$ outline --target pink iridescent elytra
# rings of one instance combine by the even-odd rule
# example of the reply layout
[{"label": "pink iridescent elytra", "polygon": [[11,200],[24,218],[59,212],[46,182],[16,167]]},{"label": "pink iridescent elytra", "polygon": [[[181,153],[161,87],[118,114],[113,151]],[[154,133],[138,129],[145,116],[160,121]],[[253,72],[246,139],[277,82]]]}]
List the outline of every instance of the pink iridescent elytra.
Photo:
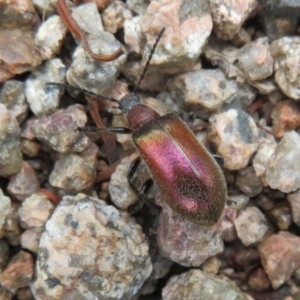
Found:
[{"label": "pink iridescent elytra", "polygon": [[222,213],[225,203],[227,195],[226,184],[223,173],[219,166],[212,156],[176,114],[168,114],[164,116],[160,116],[148,107],[141,104],[132,108],[128,115],[129,122],[134,129],[133,138],[135,144],[142,157],[146,163],[152,176],[160,191],[163,200],[175,211],[186,219],[199,225],[210,226],[214,225],[219,219]]}]

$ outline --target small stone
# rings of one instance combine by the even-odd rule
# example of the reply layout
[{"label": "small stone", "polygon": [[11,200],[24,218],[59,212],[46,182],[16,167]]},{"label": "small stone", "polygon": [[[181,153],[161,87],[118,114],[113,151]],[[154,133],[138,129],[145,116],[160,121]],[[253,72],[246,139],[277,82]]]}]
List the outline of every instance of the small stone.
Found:
[{"label": "small stone", "polygon": [[22,248],[28,249],[30,251],[37,254],[38,250],[39,243],[42,233],[43,232],[38,232],[34,229],[35,230],[29,229],[28,229],[24,231],[21,236],[21,244]]},{"label": "small stone", "polygon": [[10,261],[3,272],[0,275],[0,281],[1,285],[7,289],[12,293],[16,293],[17,289],[27,286],[30,282],[33,277],[34,273],[34,264],[32,255],[27,252],[23,251],[19,251]]},{"label": "small stone", "polygon": [[13,295],[8,291],[4,288],[0,287],[0,300],[12,300]]},{"label": "small stone", "polygon": [[246,167],[251,157],[257,149],[258,145],[258,130],[254,121],[249,114],[246,114],[243,110],[229,109],[228,111],[212,116],[209,120],[211,126],[208,138],[216,147],[219,153],[224,160],[225,168],[229,170],[238,170]]},{"label": "small stone", "polygon": [[182,274],[173,276],[167,283],[162,292],[162,300],[178,300],[187,299],[208,300],[206,299],[215,300],[233,299],[238,300],[247,300],[247,298],[242,292],[236,285],[233,281],[224,276],[211,275],[211,274],[195,269],[194,269]]},{"label": "small stone", "polygon": [[151,1],[146,13],[141,17],[141,22],[147,42],[143,56],[143,62],[146,62],[153,45],[161,29],[167,27],[151,60],[151,65],[158,66],[166,73],[171,74],[192,70],[197,61],[212,30],[212,21],[210,11],[206,1],[197,2],[185,2],[181,0],[166,0],[162,1]]},{"label": "small stone", "polygon": [[[76,49],[73,55],[73,61],[67,73],[67,81],[72,85],[85,89],[98,95],[103,95],[108,92],[113,85],[124,66],[126,59],[126,55],[124,54],[112,61],[108,62],[102,62],[96,61],[86,53],[80,44]],[[75,8],[72,14],[75,19],[87,35],[88,41],[93,51],[98,54],[108,55],[113,53],[119,49],[121,45],[111,33],[103,31],[102,22],[95,3],[88,3]]]},{"label": "small stone", "polygon": [[0,21],[0,29],[11,29],[22,28],[30,29],[39,22],[39,18],[37,14],[31,1],[21,1],[11,2],[1,1],[1,8],[5,12],[2,17]]},{"label": "small stone", "polygon": [[37,156],[41,148],[41,144],[37,141],[33,141],[28,139],[21,139],[21,152],[29,157],[31,157],[32,158]]},{"label": "small stone", "polygon": [[238,171],[237,177],[236,180],[236,184],[241,191],[245,194],[250,197],[254,197],[260,194],[263,188],[263,187],[260,180],[259,179],[256,175],[254,168],[251,166],[244,169]]},{"label": "small stone", "polygon": [[284,135],[285,131],[289,131],[294,130],[298,127],[300,126],[300,112],[297,106],[294,101],[286,100],[278,103],[274,108],[271,116],[273,120],[273,129],[274,133],[277,138],[281,138]]},{"label": "small stone", "polygon": [[215,275],[219,272],[219,268],[221,264],[220,260],[215,256],[208,258],[202,265],[201,267],[203,271],[210,274]]},{"label": "small stone", "polygon": [[269,211],[274,208],[274,200],[269,197],[265,196],[267,195],[261,194],[257,197],[256,201],[260,208],[261,208],[266,211]]},{"label": "small stone", "polygon": [[0,82],[3,82],[11,78],[16,74],[21,74],[25,72],[30,71],[34,69],[39,66],[42,62],[42,58],[39,53],[35,48],[33,33],[32,31],[17,28],[12,30],[4,29],[0,29],[0,44],[6,46],[0,48],[0,60],[1,64],[0,71]]},{"label": "small stone", "polygon": [[125,3],[117,0],[111,3],[103,10],[101,15],[102,17],[103,27],[104,25],[105,30],[110,32],[114,34],[116,33],[118,29],[123,28],[124,24],[125,21],[130,19],[132,18],[132,14]]},{"label": "small stone", "polygon": [[258,268],[249,276],[248,281],[248,285],[254,290],[260,292],[268,290],[270,287],[270,283],[268,279],[267,275],[264,270],[265,269],[259,268]]},{"label": "small stone", "polygon": [[239,1],[238,0],[232,1],[208,0],[210,7],[212,15],[214,26],[214,30],[219,38],[225,40],[229,40],[233,38],[239,31],[242,25],[259,3],[255,0]]},{"label": "small stone", "polygon": [[54,150],[60,153],[75,152],[81,152],[90,144],[90,140],[88,138],[84,133],[76,130],[85,126],[87,121],[87,116],[82,107],[78,105],[74,105],[64,110],[60,110],[54,113],[49,116],[38,119],[33,126],[32,130],[37,139],[45,143],[49,146]]},{"label": "small stone", "polygon": [[51,59],[56,56],[59,52],[64,38],[67,32],[67,28],[59,16],[52,16],[42,23],[37,32],[35,38],[35,43],[39,52],[44,60]]},{"label": "small stone", "polygon": [[292,222],[291,213],[289,207],[286,205],[279,205],[281,206],[277,206],[271,210],[268,214],[268,215],[272,221],[276,224],[280,231],[281,230],[288,230],[288,229]]},{"label": "small stone", "polygon": [[5,222],[10,212],[11,208],[11,202],[10,198],[5,196],[3,193],[2,189],[0,189],[0,238],[2,238],[4,234],[4,230]]},{"label": "small stone", "polygon": [[38,232],[43,231],[45,224],[54,210],[54,206],[49,200],[43,193],[37,193],[27,198],[26,198],[19,210],[20,225],[26,229],[32,229]]},{"label": "small stone", "polygon": [[57,1],[55,0],[32,0],[32,2],[35,7],[41,14],[50,15],[54,14],[57,10],[56,9]]},{"label": "small stone", "polygon": [[4,226],[4,230],[5,234],[4,235],[5,239],[10,243],[8,244],[15,246],[20,244],[21,233],[21,229],[19,225],[19,221],[18,210],[20,206],[20,202],[11,202],[11,205],[10,210],[6,218]]},{"label": "small stone", "polygon": [[296,192],[288,194],[287,197],[291,210],[293,222],[296,223],[297,226],[300,226],[300,190],[297,190]]},{"label": "small stone", "polygon": [[292,275],[296,269],[300,267],[300,238],[286,231],[282,231],[277,234],[272,235],[259,246],[259,250],[261,257],[261,261],[265,271],[267,274],[273,288],[276,289],[286,282]]},{"label": "small stone", "polygon": [[67,191],[73,192],[77,192],[85,190],[91,188],[94,182],[96,175],[95,168],[97,160],[98,152],[98,148],[95,144],[92,143],[83,151],[77,154],[73,153],[61,155],[59,159],[55,163],[54,169],[51,173],[49,180],[50,184],[55,187],[63,189]]},{"label": "small stone", "polygon": [[273,189],[278,189],[284,193],[288,193],[293,192],[300,188],[300,170],[298,166],[300,165],[300,139],[299,134],[294,131],[292,131],[284,134],[284,135],[280,142],[277,146],[274,153],[269,159],[267,163],[266,170],[266,179],[269,185]]},{"label": "small stone", "polygon": [[276,84],[273,80],[274,79],[268,79],[260,81],[253,81],[249,79],[247,81],[250,85],[254,87],[258,90],[259,94],[264,95],[270,96],[270,94],[278,92],[278,88]]},{"label": "small stone", "polygon": [[143,15],[145,14],[150,3],[150,0],[129,0],[126,2],[129,8],[130,9],[135,12],[135,13],[139,15]]},{"label": "small stone", "polygon": [[273,136],[272,135],[268,135],[265,137],[260,137],[259,140],[259,144],[257,152],[253,160],[253,167],[255,171],[256,175],[261,181],[264,186],[268,185],[266,177],[266,169],[268,166],[269,159],[271,158],[277,146],[277,144]]},{"label": "small stone", "polygon": [[11,197],[15,198],[20,201],[24,201],[26,198],[39,191],[40,189],[40,183],[38,179],[35,171],[31,165],[28,162],[24,161],[22,167],[20,171],[14,175],[10,177],[9,183],[7,187],[7,190],[11,196]]},{"label": "small stone", "polygon": [[7,177],[12,175],[16,173],[21,169],[22,165],[22,154],[20,150],[20,130],[19,125],[16,119],[10,113],[7,109],[6,106],[0,103],[0,156],[0,176]]},{"label": "small stone", "polygon": [[[7,264],[9,259],[9,246],[7,242],[3,239],[0,239],[0,274],[1,274],[4,268]],[[1,300],[1,296],[0,298]]]},{"label": "small stone", "polygon": [[144,282],[150,275],[152,271],[152,264],[148,252],[148,242],[140,226],[125,213],[119,212],[115,207],[107,205],[104,201],[81,194],[75,196],[65,196],[56,209],[47,224],[40,242],[37,266],[37,279],[34,284],[33,289],[34,296],[38,299],[45,300],[54,295],[56,299],[83,299],[87,297],[94,299],[132,299]]},{"label": "small stone", "polygon": [[232,201],[234,204],[234,208],[238,211],[239,211],[246,207],[249,202],[250,199],[249,196],[247,196],[243,194],[239,194],[237,195],[230,195],[228,196],[228,200]]},{"label": "small stone", "polygon": [[[222,238],[223,232],[225,229],[223,222],[226,223],[227,219],[226,210],[224,210],[223,215],[217,224],[211,227],[205,227],[188,221],[176,213],[163,201],[159,204],[162,206],[162,211],[160,214],[157,229],[156,239],[159,250],[162,255],[184,266],[193,267],[198,267],[208,258],[222,252],[224,247]],[[227,223],[225,227],[229,227]]]},{"label": "small stone", "polygon": [[244,83],[246,79],[244,73],[240,69],[236,63],[238,57],[238,53],[239,49],[229,44],[224,42],[220,42],[219,40],[215,39],[210,39],[208,44],[205,49],[204,52],[205,57],[211,62],[211,64],[218,67],[226,74],[228,78],[235,78],[240,83]]},{"label": "small stone", "polygon": [[10,80],[5,82],[2,88],[0,96],[0,103],[3,103],[12,115],[13,116],[17,119],[19,123],[23,122],[27,115],[28,107],[25,96],[25,86],[23,82],[15,80]]},{"label": "small stone", "polygon": [[30,106],[32,112],[37,116],[41,116],[46,115],[54,111],[59,105],[59,101],[61,96],[63,92],[62,89],[54,87],[45,88],[45,83],[50,82],[64,83],[66,70],[64,65],[59,58],[55,58],[46,61],[43,65],[42,64],[39,68],[35,69],[27,79],[25,83],[25,92],[27,100]]},{"label": "small stone", "polygon": [[267,232],[269,228],[268,227],[267,221],[263,213],[256,207],[247,207],[239,212],[238,216],[234,221],[238,236],[244,245],[248,246],[252,244],[260,242]]},{"label": "small stone", "polygon": [[124,21],[124,38],[126,45],[130,46],[130,51],[134,51],[138,54],[142,54],[145,46],[146,40],[145,36],[144,36],[141,24],[141,20],[140,16],[135,16],[132,18]]},{"label": "small stone", "polygon": [[109,193],[111,197],[111,200],[115,206],[124,210],[128,209],[129,206],[137,202],[138,198],[135,192],[131,188],[128,182],[127,178],[127,174],[130,166],[136,156],[135,154],[134,157],[127,157],[121,160],[120,164],[117,167],[115,171],[111,176],[111,179],[109,185]]},{"label": "small stone", "polygon": [[233,37],[232,41],[231,41],[233,45],[240,48],[241,47],[251,42],[251,37],[248,31],[242,27],[241,27],[237,34]]},{"label": "small stone", "polygon": [[193,110],[196,109],[207,109],[209,112],[216,111],[225,103],[230,103],[238,98],[240,102],[241,100],[240,94],[245,87],[238,84],[236,80],[227,78],[222,70],[218,69],[209,70],[207,69],[202,69],[200,70],[177,75],[168,81],[168,88],[172,96],[180,107],[186,105]]},{"label": "small stone", "polygon": [[267,38],[260,38],[247,44],[240,49],[238,54],[238,58],[240,66],[249,78],[251,80],[261,80],[266,78],[273,74],[273,58],[271,55]]},{"label": "small stone", "polygon": [[18,289],[17,295],[18,299],[19,300],[32,300],[33,298],[32,292],[31,291],[29,287],[26,287]]},{"label": "small stone", "polygon": [[287,36],[279,39],[273,42],[270,46],[271,52],[274,58],[275,80],[279,86],[282,92],[287,96],[295,100],[300,100],[300,72],[298,66],[300,62],[300,37],[291,37]]}]

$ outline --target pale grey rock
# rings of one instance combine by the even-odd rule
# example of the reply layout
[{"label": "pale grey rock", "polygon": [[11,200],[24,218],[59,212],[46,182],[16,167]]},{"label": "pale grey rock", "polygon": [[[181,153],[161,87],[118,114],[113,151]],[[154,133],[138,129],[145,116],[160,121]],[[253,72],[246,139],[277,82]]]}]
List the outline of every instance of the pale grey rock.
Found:
[{"label": "pale grey rock", "polygon": [[64,83],[65,79],[65,75],[66,69],[62,61],[58,58],[54,58],[47,61],[39,67],[35,69],[27,79],[25,83],[25,91],[26,97],[30,107],[31,111],[38,117],[49,114],[55,110],[59,105],[59,101],[63,92],[62,88],[52,87],[45,88],[45,83],[50,82]]},{"label": "pale grey rock", "polygon": [[4,84],[1,90],[0,97],[0,103],[4,104],[9,111],[18,121],[20,124],[26,118],[28,110],[28,105],[26,101],[25,94],[25,86],[23,82],[15,80],[9,80],[4,83]]},{"label": "pale grey rock", "polygon": [[218,69],[210,70],[203,69],[200,70],[177,75],[168,81],[168,89],[173,97],[180,106],[186,105],[193,109],[205,109],[211,112],[220,109],[220,108],[224,102],[229,103],[233,101],[240,87],[236,80],[227,78],[222,70]]},{"label": "pale grey rock", "polygon": [[257,149],[258,145],[258,129],[252,117],[241,110],[229,109],[228,111],[218,114],[212,116],[209,120],[211,127],[209,131],[208,138],[216,147],[219,153],[224,160],[224,165],[226,169],[233,170],[238,170],[246,167],[251,157]]},{"label": "pale grey rock", "polygon": [[244,245],[247,246],[257,243],[262,240],[262,239],[267,232],[269,228],[268,227],[267,221],[263,213],[256,207],[247,207],[239,212],[237,217],[234,221],[238,236]]},{"label": "pale grey rock", "polygon": [[247,44],[240,49],[238,55],[239,64],[250,80],[261,80],[266,78],[273,74],[273,58],[271,54],[267,38],[260,38]]},{"label": "pale grey rock", "polygon": [[292,215],[292,219],[294,223],[296,223],[297,226],[300,226],[300,190],[298,190],[293,193],[291,193],[287,195],[287,199],[290,205]]},{"label": "pale grey rock", "polygon": [[49,146],[54,150],[60,153],[75,152],[81,152],[89,145],[90,141],[86,135],[82,132],[79,132],[77,129],[85,126],[87,121],[87,116],[82,106],[74,105],[64,110],[60,110],[46,117],[41,118],[37,119],[32,127],[33,133],[37,139],[45,143]]},{"label": "pale grey rock", "polygon": [[96,168],[95,170],[99,149],[95,144],[91,143],[84,151],[76,154],[75,153],[63,154],[60,157],[55,163],[54,169],[51,173],[49,179],[50,184],[55,187],[63,189],[70,192],[77,192],[85,190],[91,188],[94,183],[96,176]]},{"label": "pale grey rock", "polygon": [[246,207],[249,202],[250,198],[249,196],[243,194],[239,194],[237,195],[230,195],[228,196],[228,200],[233,202],[233,205],[236,210],[239,211]]},{"label": "pale grey rock", "polygon": [[268,166],[269,159],[271,158],[277,146],[277,144],[273,136],[268,134],[264,137],[260,137],[259,140],[259,144],[257,152],[254,157],[253,160],[253,167],[255,171],[256,175],[261,181],[264,186],[268,186],[268,184],[266,178],[266,169]]},{"label": "pale grey rock", "polygon": [[130,19],[124,21],[124,38],[126,45],[130,46],[130,51],[134,51],[139,54],[142,54],[143,52],[146,41],[146,39],[143,33],[141,23],[141,17],[139,16],[135,16]]},{"label": "pale grey rock", "polygon": [[117,30],[124,27],[124,22],[132,18],[132,13],[124,2],[116,0],[109,4],[101,13],[103,25],[105,30],[114,34],[118,31]]},{"label": "pale grey rock", "polygon": [[208,0],[210,7],[212,15],[214,26],[214,30],[217,35],[220,39],[229,40],[233,38],[239,31],[242,25],[256,7],[258,4],[257,0],[251,0],[241,1],[237,0],[231,1]]},{"label": "pale grey rock", "polygon": [[162,299],[165,300],[195,300],[193,299],[202,300],[208,300],[206,299],[215,300],[246,300],[248,299],[233,281],[224,276],[219,276],[210,274],[197,269],[193,269],[183,274],[173,276],[167,283],[162,292]]},{"label": "pale grey rock", "polygon": [[149,256],[147,239],[143,233],[141,227],[125,213],[119,212],[115,207],[107,205],[104,201],[81,194],[75,196],[68,196],[64,197],[47,223],[45,231],[40,241],[37,265],[37,278],[33,286],[33,291],[36,298],[42,300],[65,298],[86,300],[91,299],[99,300],[106,299],[132,299],[152,271],[152,264]]},{"label": "pale grey rock", "polygon": [[[67,81],[71,84],[87,90],[99,95],[104,95],[112,87],[123,67],[126,59],[125,53],[118,58],[110,62],[98,62],[88,55],[80,44],[76,49],[73,55],[73,61],[67,73]],[[97,54],[110,55],[119,49],[121,45],[111,33],[103,31],[103,26],[95,3],[88,3],[75,8],[72,15],[87,35],[88,41],[93,52]]]},{"label": "pale grey rock", "polygon": [[119,208],[126,210],[131,205],[135,203],[138,199],[137,194],[131,188],[128,182],[127,178],[127,174],[130,166],[132,162],[136,155],[124,158],[118,165],[115,171],[111,176],[111,179],[109,183],[109,193],[111,197],[111,201]]},{"label": "pale grey rock", "polygon": [[20,147],[20,130],[19,125],[16,119],[8,110],[5,105],[0,103],[0,156],[0,176],[7,177],[12,175],[16,173],[21,169],[22,165],[22,155]]},{"label": "pale grey rock", "polygon": [[294,131],[292,131],[284,134],[283,138],[280,141],[271,157],[270,157],[266,166],[266,178],[267,182],[272,189],[278,189],[283,192],[286,193],[294,192],[300,188],[300,171],[299,167],[300,163],[300,139],[299,134]]},{"label": "pale grey rock", "polygon": [[161,39],[151,61],[151,66],[159,66],[165,73],[172,74],[192,70],[201,53],[212,30],[212,20],[207,1],[203,1],[195,3],[178,0],[164,0],[159,2],[153,0],[148,7],[146,14],[141,17],[141,22],[147,42],[143,56],[143,62],[145,63],[148,57],[154,43],[161,29],[166,26],[166,30]]},{"label": "pale grey rock", "polygon": [[245,194],[250,197],[254,197],[261,193],[261,192],[263,188],[262,184],[260,180],[256,175],[254,168],[250,166],[246,168],[238,171],[236,182],[237,187]]},{"label": "pale grey rock", "polygon": [[59,53],[63,40],[67,32],[67,27],[63,22],[60,17],[55,15],[49,18],[42,23],[37,32],[35,38],[35,43],[39,52],[44,60],[51,59]]},{"label": "pale grey rock", "polygon": [[40,183],[36,173],[32,166],[27,162],[23,160],[23,164],[21,170],[17,173],[10,177],[8,187],[7,185],[7,190],[10,195],[14,198],[20,201],[24,201],[26,198],[39,191],[40,189]]},{"label": "pale grey rock", "polygon": [[146,13],[147,9],[148,5],[149,7],[150,0],[129,0],[126,2],[129,8],[137,14],[140,15],[144,15]]},{"label": "pale grey rock", "polygon": [[184,266],[193,267],[198,267],[208,258],[222,252],[224,247],[223,242],[223,232],[231,227],[233,223],[232,215],[234,210],[233,209],[225,208],[223,214],[217,224],[211,227],[202,226],[188,221],[176,213],[163,201],[159,203],[162,207],[162,211],[160,214],[157,229],[156,239],[159,250],[162,255]]},{"label": "pale grey rock", "polygon": [[24,231],[21,236],[21,244],[22,248],[26,249],[32,252],[37,254],[38,250],[39,243],[42,233],[43,232],[37,232],[36,230],[30,229],[28,229]]},{"label": "pale grey rock", "polygon": [[5,222],[10,212],[11,208],[11,202],[10,198],[5,196],[3,193],[2,189],[0,189],[0,238],[2,238],[4,234],[4,230]]},{"label": "pale grey rock", "polygon": [[274,59],[275,80],[278,85],[283,93],[287,96],[295,100],[300,100],[300,72],[298,66],[300,62],[300,37],[289,37],[287,36],[274,41],[270,46],[270,49]]},{"label": "pale grey rock", "polygon": [[22,206],[20,207],[18,212],[20,220],[20,224],[23,228],[27,229],[31,229],[37,232],[42,232],[45,224],[54,210],[54,206],[51,202],[43,193],[36,193],[27,198],[22,202]]}]

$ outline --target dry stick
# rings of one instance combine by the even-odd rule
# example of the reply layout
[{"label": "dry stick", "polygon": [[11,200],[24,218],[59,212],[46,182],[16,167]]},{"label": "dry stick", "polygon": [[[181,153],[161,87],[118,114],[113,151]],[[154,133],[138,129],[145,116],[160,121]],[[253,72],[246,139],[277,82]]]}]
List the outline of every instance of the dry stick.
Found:
[{"label": "dry stick", "polygon": [[78,38],[82,40],[83,46],[87,53],[94,59],[101,62],[107,62],[112,61],[116,59],[123,54],[124,54],[124,50],[120,47],[117,51],[109,55],[99,55],[93,52],[88,42],[88,41],[87,37],[85,33],[78,24],[68,9],[66,2],[66,0],[58,0],[57,3],[57,9],[60,16],[62,20],[71,32]]},{"label": "dry stick", "polygon": [[[114,163],[119,160],[119,156],[116,143],[115,134],[110,133],[106,131],[102,131],[101,134],[105,147],[106,150],[107,148],[107,158],[110,165]],[[91,106],[93,108],[89,111],[98,129],[99,128],[105,128],[104,123],[103,123],[99,113],[99,109],[98,102],[88,95],[85,95],[85,97],[88,102]]]}]

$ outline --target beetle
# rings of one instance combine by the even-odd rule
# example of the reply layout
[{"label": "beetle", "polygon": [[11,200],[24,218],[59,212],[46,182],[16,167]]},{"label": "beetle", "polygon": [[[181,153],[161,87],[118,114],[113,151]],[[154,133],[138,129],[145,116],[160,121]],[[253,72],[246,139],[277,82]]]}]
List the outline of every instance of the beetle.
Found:
[{"label": "beetle", "polygon": [[[141,103],[141,99],[134,93],[130,93],[122,98],[119,104],[120,110],[127,115],[127,119],[131,129],[121,127],[104,129],[111,132],[127,134],[133,132],[132,139],[140,155],[144,161],[148,169],[153,180],[156,184],[163,200],[176,212],[185,219],[194,223],[205,226],[212,226],[218,221],[222,213],[227,197],[227,188],[223,172],[218,163],[206,148],[200,143],[192,132],[183,122],[177,114],[171,113],[161,116],[149,107]],[[138,86],[143,79],[155,49],[165,29],[162,29],[152,49],[142,75],[139,81]],[[129,181],[132,177],[141,159],[137,159],[131,165],[127,176]],[[139,192],[139,196],[143,197],[153,181],[147,181]],[[90,131],[103,130],[102,128],[78,128],[82,131]],[[116,101],[113,98],[108,100]]]}]

